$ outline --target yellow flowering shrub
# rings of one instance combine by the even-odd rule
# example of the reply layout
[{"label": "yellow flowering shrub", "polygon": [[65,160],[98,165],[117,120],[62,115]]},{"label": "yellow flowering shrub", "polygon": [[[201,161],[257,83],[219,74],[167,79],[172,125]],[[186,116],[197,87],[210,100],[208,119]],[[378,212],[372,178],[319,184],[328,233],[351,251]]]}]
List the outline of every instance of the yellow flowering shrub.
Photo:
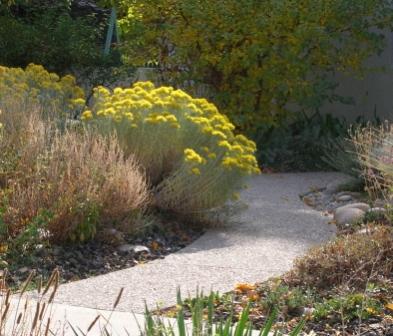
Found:
[{"label": "yellow flowering shrub", "polygon": [[150,82],[137,82],[130,88],[109,90],[103,87],[96,88],[94,92],[94,101],[90,110],[86,110],[82,115],[82,119],[98,126],[101,131],[110,133],[115,130],[126,153],[135,155],[145,168],[150,182],[155,190],[155,200],[158,207],[184,214],[199,212],[221,206],[241,187],[246,176],[260,173],[254,153],[257,146],[243,135],[235,135],[234,126],[225,115],[221,114],[216,107],[205,99],[194,99],[185,92],[169,87],[156,87]]},{"label": "yellow flowering shrub", "polygon": [[48,72],[41,65],[29,64],[25,69],[19,68],[12,68],[0,66],[0,109],[8,110],[13,109],[25,110],[30,107],[38,106],[45,115],[67,116],[72,115],[83,108],[85,104],[85,98],[84,91],[76,85],[75,77],[68,75],[60,78],[57,74]]}]

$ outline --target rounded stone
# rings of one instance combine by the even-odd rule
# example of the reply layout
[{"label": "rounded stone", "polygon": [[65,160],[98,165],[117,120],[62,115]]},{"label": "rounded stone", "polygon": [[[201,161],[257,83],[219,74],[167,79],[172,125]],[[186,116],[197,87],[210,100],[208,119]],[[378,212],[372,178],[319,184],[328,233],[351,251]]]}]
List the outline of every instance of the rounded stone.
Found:
[{"label": "rounded stone", "polygon": [[365,213],[366,212],[358,208],[345,207],[347,208],[340,208],[336,209],[336,211],[334,215],[334,221],[335,219],[337,225],[340,226],[345,226],[345,224],[353,224],[360,220],[364,217]]},{"label": "rounded stone", "polygon": [[134,245],[128,244],[124,244],[122,245],[121,245],[117,248],[118,252],[125,254],[130,253],[128,252],[133,252],[135,247]]},{"label": "rounded stone", "polygon": [[379,207],[375,207],[368,210],[369,213],[380,214],[386,213],[386,209],[384,208]]},{"label": "rounded stone", "polygon": [[352,196],[350,195],[345,194],[340,196],[339,196],[335,199],[340,202],[345,202],[350,201],[352,200]]},{"label": "rounded stone", "polygon": [[370,210],[370,206],[366,203],[358,202],[357,203],[353,203],[342,206],[336,209],[337,212],[340,209],[352,208],[356,208],[361,210],[365,212],[369,211]]},{"label": "rounded stone", "polygon": [[325,192],[329,194],[332,194],[338,191],[339,187],[339,184],[338,183],[334,181],[335,182],[331,182],[326,185],[326,187]]}]

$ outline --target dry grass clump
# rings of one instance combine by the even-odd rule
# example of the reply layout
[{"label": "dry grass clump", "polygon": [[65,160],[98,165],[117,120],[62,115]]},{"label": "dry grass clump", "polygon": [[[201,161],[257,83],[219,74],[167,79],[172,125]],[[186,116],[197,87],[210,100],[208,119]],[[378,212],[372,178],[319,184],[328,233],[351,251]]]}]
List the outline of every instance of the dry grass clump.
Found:
[{"label": "dry grass clump", "polygon": [[327,289],[345,284],[346,286],[358,288],[364,288],[367,281],[377,281],[380,276],[389,276],[393,271],[393,230],[388,227],[377,227],[372,233],[366,234],[357,234],[338,237],[337,239],[327,244],[317,248],[312,249],[306,256],[298,259],[295,263],[294,269],[286,275],[286,279],[290,284],[323,289]]},{"label": "dry grass clump", "polygon": [[358,160],[362,168],[363,175],[369,195],[374,199],[382,196],[386,199],[390,199],[393,191],[393,126],[387,122],[386,123],[377,128],[370,125],[366,127],[355,130],[352,135],[351,139],[356,149]]},{"label": "dry grass clump", "polygon": [[30,113],[29,117],[22,118],[17,121],[11,118],[12,123],[8,123],[5,117],[1,146],[8,150],[10,159],[2,159],[3,173],[2,183],[5,187],[2,191],[2,221],[6,228],[8,237],[14,238],[24,236],[29,232],[56,241],[70,239],[83,241],[94,236],[98,226],[113,225],[132,226],[135,222],[135,213],[144,209],[149,197],[145,175],[133,157],[125,157],[115,136],[103,137],[84,129],[59,131],[51,122],[42,120],[38,114]]}]

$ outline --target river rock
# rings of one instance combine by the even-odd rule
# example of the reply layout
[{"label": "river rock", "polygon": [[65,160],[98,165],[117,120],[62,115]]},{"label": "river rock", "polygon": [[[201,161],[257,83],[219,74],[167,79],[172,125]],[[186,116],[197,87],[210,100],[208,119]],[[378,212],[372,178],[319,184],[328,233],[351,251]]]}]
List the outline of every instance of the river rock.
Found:
[{"label": "river rock", "polygon": [[386,213],[386,209],[384,208],[379,207],[375,207],[368,210],[369,213],[379,214],[383,214]]},{"label": "river rock", "polygon": [[353,203],[342,206],[336,209],[336,213],[339,209],[353,208],[356,208],[361,210],[365,212],[369,211],[370,210],[370,206],[366,203],[358,202],[357,203]]},{"label": "river rock", "polygon": [[149,253],[150,253],[150,249],[148,247],[141,245],[138,245],[134,246],[134,251],[136,254],[144,252]]},{"label": "river rock", "polygon": [[352,200],[352,196],[347,194],[346,194],[336,197],[336,200],[340,202],[347,202]]},{"label": "river rock", "polygon": [[135,247],[134,245],[128,244],[123,244],[121,245],[117,248],[118,252],[125,254],[130,253],[128,252],[133,252]]},{"label": "river rock", "polygon": [[336,210],[334,214],[334,219],[337,225],[340,226],[344,226],[347,224],[353,224],[358,221],[362,219],[364,217],[365,213],[363,210],[355,207],[341,207],[337,209]]}]

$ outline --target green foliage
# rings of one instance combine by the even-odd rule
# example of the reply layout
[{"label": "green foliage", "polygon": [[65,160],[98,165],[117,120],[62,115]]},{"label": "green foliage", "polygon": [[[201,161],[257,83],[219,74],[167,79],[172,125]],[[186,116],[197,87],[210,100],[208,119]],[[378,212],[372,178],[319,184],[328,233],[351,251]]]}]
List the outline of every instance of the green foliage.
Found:
[{"label": "green foliage", "polygon": [[49,211],[45,210],[41,210],[37,215],[32,218],[29,223],[27,223],[23,231],[20,232],[15,238],[10,241],[9,250],[12,253],[17,253],[19,257],[25,257],[29,255],[36,246],[40,244],[44,244],[48,243],[49,239],[48,224],[51,220],[53,218],[53,214]]},{"label": "green foliage", "polygon": [[289,286],[279,283],[278,285],[270,287],[271,286],[262,287],[257,290],[265,295],[265,297],[261,303],[266,311],[271,311],[276,308],[287,316],[299,316],[303,314],[303,308],[309,304],[313,302],[311,294],[305,292],[299,288],[290,288]]},{"label": "green foliage", "polygon": [[0,8],[0,51],[0,64],[11,66],[25,66],[31,62],[43,65],[49,69],[61,72],[72,66],[83,66],[104,64],[115,60],[103,58],[101,42],[105,27],[104,22],[100,23],[96,18],[88,16],[82,17],[75,17],[71,15],[70,1],[66,0],[58,1],[41,1],[36,0],[27,2],[22,1],[7,8]]},{"label": "green foliage", "polygon": [[324,302],[316,304],[314,313],[313,315],[316,320],[327,319],[346,322],[356,319],[366,319],[374,315],[379,312],[381,312],[383,307],[379,301],[362,293],[354,293],[341,296],[337,295],[329,299],[325,299]]},{"label": "green foliage", "polygon": [[362,173],[362,166],[359,160],[356,145],[354,142],[354,136],[360,131],[358,130],[371,125],[378,127],[382,124],[381,119],[375,114],[373,121],[367,121],[362,117],[358,117],[353,124],[347,126],[348,128],[345,136],[331,138],[324,147],[324,154],[322,159],[327,165],[336,170],[352,176],[355,179],[350,183],[352,188],[359,189],[354,191],[364,191],[364,187],[365,183],[361,173]]},{"label": "green foliage", "polygon": [[100,222],[100,215],[102,214],[97,203],[87,201],[79,204],[78,203],[76,208],[74,216],[82,219],[76,226],[74,230],[70,233],[70,237],[71,241],[79,241],[83,242],[87,239],[90,239],[94,237],[97,231],[97,228]]},{"label": "green foliage", "polygon": [[317,110],[326,100],[348,102],[334,93],[336,85],[331,79],[335,71],[360,73],[364,70],[363,61],[371,55],[382,50],[384,45],[383,38],[379,30],[392,24],[392,2],[384,0],[262,0],[228,0],[224,2],[211,0],[118,0],[125,58],[135,64],[142,64],[151,59],[157,60],[164,80],[184,85],[190,84],[195,90],[207,86],[213,100],[223,112],[227,114],[235,124],[245,129],[251,129],[263,123],[273,123],[293,110]]},{"label": "green foliage", "polygon": [[364,184],[360,177],[359,177],[361,170],[357,157],[356,150],[354,145],[348,137],[338,137],[330,140],[325,147],[324,152],[322,159],[326,164],[336,170],[352,176],[354,178],[361,181],[360,185]]},{"label": "green foliage", "polygon": [[349,126],[344,120],[336,118],[329,114],[325,115],[317,113],[310,116],[306,114],[302,114],[282,121],[277,125],[272,126],[265,124],[257,128],[254,137],[256,141],[258,149],[258,161],[268,167],[280,170],[308,171],[326,169],[331,169],[330,164],[328,165],[323,159],[326,152],[326,148],[330,145],[332,141],[345,137]]},{"label": "green foliage", "polygon": [[[189,324],[185,316],[184,303],[178,290],[177,301],[177,307],[176,318],[177,322],[175,326],[171,325],[159,317],[154,317],[150,311],[146,308],[145,315],[146,322],[142,333],[147,336],[164,336],[168,335],[191,336],[244,336],[251,335],[253,330],[253,326],[250,320],[250,305],[244,307],[240,314],[236,325],[233,325],[232,319],[232,315],[225,319],[217,321],[215,315],[215,299],[217,294],[212,292],[207,298],[203,294],[198,292],[196,297],[192,299],[192,304],[187,306],[191,311],[191,324]],[[271,331],[277,316],[276,309],[273,312],[264,325],[259,331],[259,336],[267,336]],[[304,320],[297,325],[289,335],[294,336],[299,335],[304,325]],[[280,332],[276,331],[274,335],[282,335]]]}]

